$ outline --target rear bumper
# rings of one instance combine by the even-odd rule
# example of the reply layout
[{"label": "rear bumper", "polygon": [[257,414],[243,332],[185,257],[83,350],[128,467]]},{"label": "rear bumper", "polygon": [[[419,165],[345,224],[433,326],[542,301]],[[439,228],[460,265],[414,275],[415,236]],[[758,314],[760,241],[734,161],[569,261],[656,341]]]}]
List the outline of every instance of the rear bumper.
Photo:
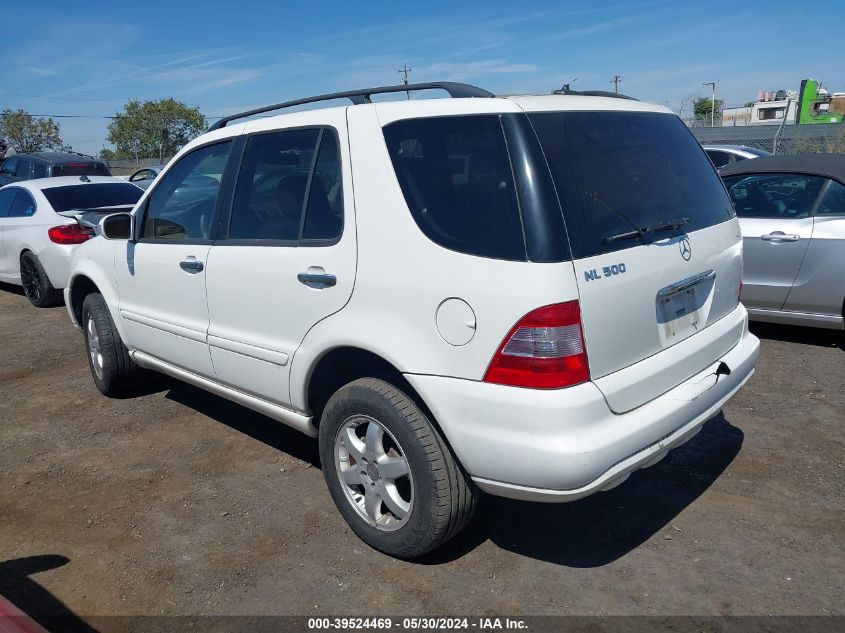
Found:
[{"label": "rear bumper", "polygon": [[613,414],[595,383],[588,383],[561,390],[530,390],[450,378],[414,375],[406,376],[431,409],[461,463],[481,489],[495,495],[536,501],[555,502],[575,500],[622,483],[632,471],[656,463],[670,450],[691,438],[752,375],[759,350],[759,340],[744,327],[738,344],[706,369],[655,399],[625,414]]}]

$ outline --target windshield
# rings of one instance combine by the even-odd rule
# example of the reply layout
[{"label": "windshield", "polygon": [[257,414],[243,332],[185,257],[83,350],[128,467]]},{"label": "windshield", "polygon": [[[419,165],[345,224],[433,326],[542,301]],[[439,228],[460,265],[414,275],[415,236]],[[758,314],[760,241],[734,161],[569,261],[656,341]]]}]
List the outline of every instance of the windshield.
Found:
[{"label": "windshield", "polygon": [[[563,112],[533,113],[529,116],[545,153],[564,213],[573,257],[582,258],[622,249],[711,226],[732,218],[731,203],[719,178],[703,150],[680,119],[669,114],[607,111],[603,112]],[[679,224],[676,229],[648,232],[629,240],[619,240],[618,236],[644,229]]]},{"label": "windshield", "polygon": [[41,190],[55,211],[60,212],[65,211],[94,209],[103,207],[126,206],[133,206],[145,192],[136,186],[128,183],[115,183],[83,184],[48,188]]}]

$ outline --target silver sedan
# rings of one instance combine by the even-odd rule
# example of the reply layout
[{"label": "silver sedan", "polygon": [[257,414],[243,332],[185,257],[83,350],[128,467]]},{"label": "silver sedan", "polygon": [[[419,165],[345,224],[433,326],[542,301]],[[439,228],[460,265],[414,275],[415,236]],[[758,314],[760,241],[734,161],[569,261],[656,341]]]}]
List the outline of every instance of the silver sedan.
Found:
[{"label": "silver sedan", "polygon": [[742,300],[755,320],[843,330],[845,303],[845,155],[815,154],[765,157],[726,166],[720,171],[739,219],[744,243],[744,264]]}]

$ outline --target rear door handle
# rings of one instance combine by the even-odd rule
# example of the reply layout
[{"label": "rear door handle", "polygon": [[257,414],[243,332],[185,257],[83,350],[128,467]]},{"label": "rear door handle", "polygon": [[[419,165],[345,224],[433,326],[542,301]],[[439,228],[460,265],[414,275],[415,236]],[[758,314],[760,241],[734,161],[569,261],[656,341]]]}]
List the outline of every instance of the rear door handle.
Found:
[{"label": "rear door handle", "polygon": [[184,270],[189,273],[194,274],[201,272],[204,268],[203,263],[197,260],[193,259],[187,259],[180,262],[180,267]]},{"label": "rear door handle", "polygon": [[296,276],[300,282],[309,287],[317,289],[321,289],[335,286],[337,282],[337,279],[335,275],[328,274],[304,273],[300,273]]},{"label": "rear door handle", "polygon": [[762,235],[761,238],[762,240],[772,242],[795,242],[800,240],[800,236],[796,234],[785,234],[782,232],[773,232],[773,233]]}]

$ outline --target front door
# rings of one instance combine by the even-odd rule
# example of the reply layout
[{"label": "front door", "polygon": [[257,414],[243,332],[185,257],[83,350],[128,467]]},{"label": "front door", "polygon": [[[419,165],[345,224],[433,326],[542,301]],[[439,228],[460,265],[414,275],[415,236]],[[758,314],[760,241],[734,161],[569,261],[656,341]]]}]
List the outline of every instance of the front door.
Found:
[{"label": "front door", "polygon": [[221,237],[212,247],[208,259],[209,346],[219,382],[284,406],[290,402],[289,371],[293,355],[311,326],[344,307],[351,294],[355,275],[356,253],[351,174],[347,149],[344,111],[325,114],[325,126],[265,131],[269,124],[260,121],[250,124],[227,228],[221,228]]},{"label": "front door", "polygon": [[740,221],[744,250],[743,254],[744,266],[742,300],[750,308],[777,310],[782,308],[800,268],[813,233],[812,211],[825,180],[817,176],[798,174],[755,174],[746,176],[732,176],[724,179]]},{"label": "front door", "polygon": [[130,347],[194,373],[208,377],[214,376],[206,339],[208,326],[208,310],[206,296],[206,264],[217,223],[219,189],[232,143],[226,141],[197,149],[181,158],[166,174],[136,213],[136,239],[120,244],[116,252],[115,268],[121,319]]}]

